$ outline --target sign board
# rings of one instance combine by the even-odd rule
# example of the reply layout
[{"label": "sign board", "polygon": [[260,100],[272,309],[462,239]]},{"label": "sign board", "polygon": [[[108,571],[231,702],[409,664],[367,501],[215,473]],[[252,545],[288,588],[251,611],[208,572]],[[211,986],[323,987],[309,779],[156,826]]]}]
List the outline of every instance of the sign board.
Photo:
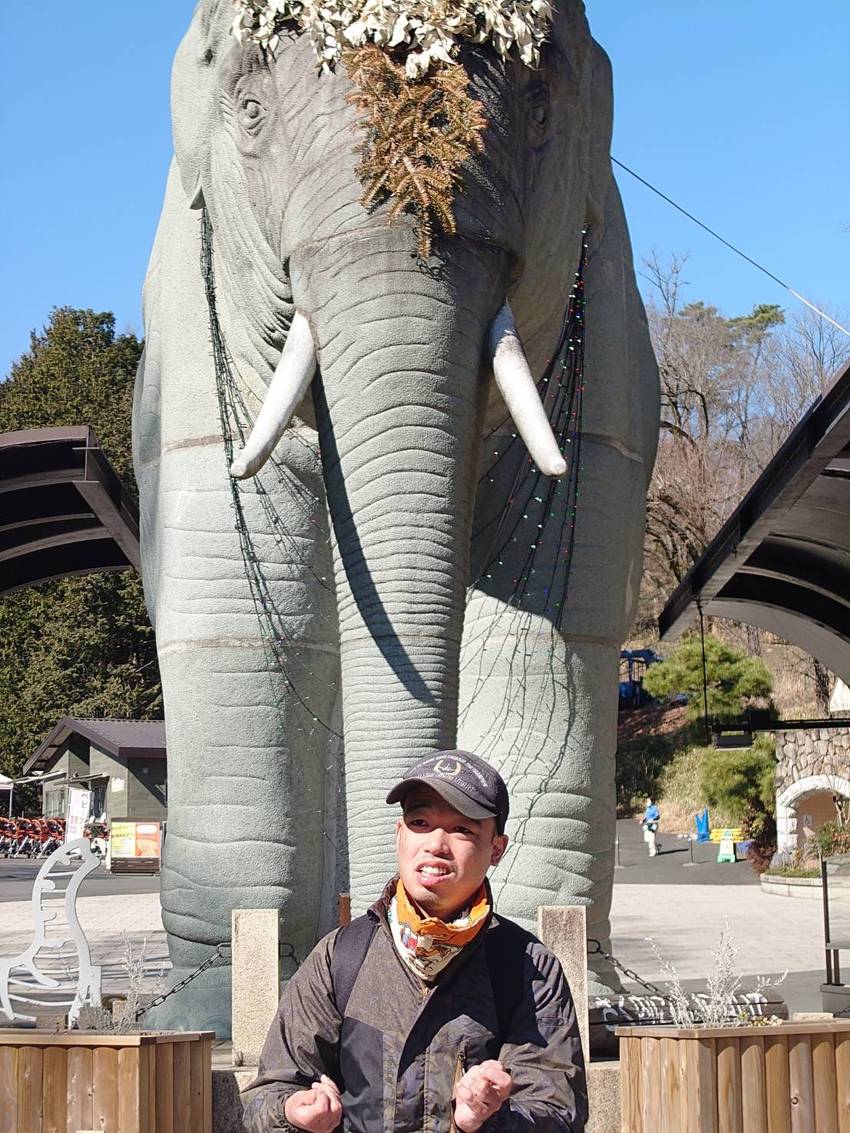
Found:
[{"label": "sign board", "polygon": [[740,832],[740,831],[727,828],[722,831],[722,836],[720,840],[717,861],[719,863],[729,862],[733,863],[736,861],[735,850],[735,834]]},{"label": "sign board", "polygon": [[87,788],[69,787],[66,809],[65,822],[65,842],[83,837],[85,825],[89,815],[91,792]]},{"label": "sign board", "polygon": [[710,840],[713,842],[719,842],[730,837],[735,841],[739,841],[743,839],[743,829],[739,827],[737,828],[725,828],[713,827],[710,832]]},{"label": "sign board", "polygon": [[113,872],[158,872],[160,867],[161,841],[161,825],[159,821],[124,819],[113,819],[111,825],[106,867]]}]

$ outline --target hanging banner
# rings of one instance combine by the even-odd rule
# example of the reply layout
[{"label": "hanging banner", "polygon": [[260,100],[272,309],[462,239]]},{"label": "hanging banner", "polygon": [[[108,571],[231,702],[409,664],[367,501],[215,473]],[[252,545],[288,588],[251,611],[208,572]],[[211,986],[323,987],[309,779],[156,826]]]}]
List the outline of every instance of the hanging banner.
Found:
[{"label": "hanging banner", "polygon": [[89,812],[91,797],[91,793],[88,789],[76,787],[69,787],[68,792],[65,820],[65,842],[83,837],[85,825]]}]

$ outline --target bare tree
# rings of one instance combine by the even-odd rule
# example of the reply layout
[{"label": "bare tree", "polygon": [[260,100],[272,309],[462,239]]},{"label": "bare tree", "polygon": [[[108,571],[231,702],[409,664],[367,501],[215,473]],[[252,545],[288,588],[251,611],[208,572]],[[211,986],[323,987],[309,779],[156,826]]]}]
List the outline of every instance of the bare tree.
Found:
[{"label": "bare tree", "polygon": [[[675,256],[665,264],[654,252],[645,262],[644,277],[650,285],[647,313],[660,370],[662,406],[658,455],[648,497],[644,580],[636,630],[649,632],[663,605],[800,418],[850,360],[850,338],[811,310],[796,311],[787,319],[779,306],[762,304],[747,315],[729,319],[704,302],[684,302],[686,256]],[[814,661],[809,674],[820,710],[824,710],[830,687],[829,671]],[[760,632],[751,626],[746,634],[751,653],[761,653]]]},{"label": "bare tree", "polygon": [[787,322],[780,307],[762,303],[747,315],[727,319],[711,304],[684,301],[686,256],[675,256],[665,264],[654,252],[645,262],[644,277],[650,285],[647,311],[661,378],[661,418],[658,457],[648,499],[645,581],[639,623],[649,626],[674,587],[683,578],[799,418],[850,357],[850,338],[811,311],[795,312]]}]

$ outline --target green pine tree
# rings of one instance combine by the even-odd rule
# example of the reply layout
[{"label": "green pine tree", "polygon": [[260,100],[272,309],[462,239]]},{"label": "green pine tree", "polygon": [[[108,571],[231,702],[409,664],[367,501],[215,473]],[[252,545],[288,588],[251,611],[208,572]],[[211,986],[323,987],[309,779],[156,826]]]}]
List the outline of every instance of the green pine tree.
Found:
[{"label": "green pine tree", "polygon": [[[705,635],[705,654],[709,718],[720,721],[740,717],[747,699],[769,697],[772,686],[771,674],[760,657],[752,657],[711,635]],[[648,667],[642,686],[654,697],[663,697],[685,692],[689,698],[688,713],[694,721],[704,714],[702,647],[699,636],[692,634],[682,640],[667,660]]]},{"label": "green pine tree", "polygon": [[[63,579],[0,597],[0,771],[16,777],[34,749],[61,716],[162,718],[162,700],[153,633],[145,610],[140,577],[133,570]],[[15,363],[6,381],[0,384],[0,432],[60,425],[91,425],[110,461],[132,495],[136,495],[131,452],[131,412],[134,377],[142,346],[133,333],[116,334],[114,315],[65,307],[55,309],[43,333],[31,335],[30,349]]]}]

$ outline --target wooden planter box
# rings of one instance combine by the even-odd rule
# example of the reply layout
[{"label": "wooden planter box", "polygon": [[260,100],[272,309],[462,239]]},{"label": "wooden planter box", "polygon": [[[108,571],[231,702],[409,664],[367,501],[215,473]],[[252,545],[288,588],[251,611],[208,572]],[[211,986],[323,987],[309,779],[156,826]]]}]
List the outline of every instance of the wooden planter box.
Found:
[{"label": "wooden planter box", "polygon": [[713,1029],[653,1026],[619,1028],[623,1133],[850,1133],[850,1022],[792,1022],[771,1026],[745,1025]]},{"label": "wooden planter box", "polygon": [[51,1033],[10,1029],[0,1031],[0,1133],[77,1133],[84,1130],[100,1133],[212,1133],[211,1032],[168,1032],[126,1035],[103,1035],[86,1032]]}]

